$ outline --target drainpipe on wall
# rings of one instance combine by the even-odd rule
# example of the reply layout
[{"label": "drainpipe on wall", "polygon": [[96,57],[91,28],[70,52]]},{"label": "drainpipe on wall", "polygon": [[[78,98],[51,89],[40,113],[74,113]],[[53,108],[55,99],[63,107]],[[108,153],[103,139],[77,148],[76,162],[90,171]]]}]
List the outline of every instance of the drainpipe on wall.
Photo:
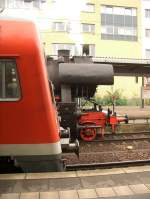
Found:
[{"label": "drainpipe on wall", "polygon": [[[141,108],[144,108],[144,99],[142,97],[142,88],[141,90]],[[144,87],[144,76],[142,76],[142,87]]]}]

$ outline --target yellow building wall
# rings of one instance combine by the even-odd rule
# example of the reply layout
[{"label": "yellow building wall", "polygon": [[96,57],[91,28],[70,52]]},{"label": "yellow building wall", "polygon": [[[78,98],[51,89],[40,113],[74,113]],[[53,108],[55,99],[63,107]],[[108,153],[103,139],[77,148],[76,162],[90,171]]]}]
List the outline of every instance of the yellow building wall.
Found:
[{"label": "yellow building wall", "polygon": [[121,76],[119,77],[114,77],[114,85],[110,86],[101,86],[103,85],[98,86],[97,90],[97,94],[96,95],[100,97],[104,97],[102,96],[106,95],[107,91],[112,91],[112,90],[114,91],[119,89],[120,93],[121,92],[123,99],[124,97],[127,98],[140,98],[141,95],[140,90],[141,92],[142,77],[138,78],[138,83],[136,83],[135,78],[136,77],[129,77]]},{"label": "yellow building wall", "polygon": [[[53,31],[52,28],[52,22],[67,22],[68,20],[69,19],[65,16],[60,16],[59,13],[56,13],[56,16],[54,13],[54,17],[51,13],[53,11],[52,4],[52,0],[47,0],[47,7],[45,11],[45,9],[40,11],[39,14],[39,19],[44,19],[46,23],[47,20],[47,24],[49,24],[47,28],[43,30],[40,30],[40,34],[43,45],[44,43],[45,54],[48,55],[53,55],[53,51],[52,44],[58,43],[73,44],[74,44],[74,40],[72,39],[68,33],[69,32],[61,32]],[[57,14],[59,15],[57,19],[57,16],[56,18]]]},{"label": "yellow building wall", "polygon": [[69,38],[67,33],[63,32],[54,32],[50,30],[47,32],[42,33],[41,31],[41,38],[43,43],[45,43],[44,46],[45,51],[46,55],[52,55],[53,53],[52,44],[59,43],[64,43],[73,44],[74,42],[73,40]]},{"label": "yellow building wall", "polygon": [[[93,13],[88,13],[82,12],[81,15],[81,23],[88,23],[95,24],[95,34],[91,35],[90,33],[83,34],[84,42],[84,43],[91,44],[95,44],[95,52],[96,52],[95,56],[98,57],[100,56],[109,57],[132,58],[141,58],[142,56],[141,43],[141,8],[140,1],[138,0],[130,1],[132,0],[89,0],[88,2],[95,4],[95,12]],[[137,8],[138,24],[138,41],[128,41],[108,40],[101,40],[101,17],[100,19],[101,13],[101,6],[103,5],[121,6],[126,7],[132,7]]]}]

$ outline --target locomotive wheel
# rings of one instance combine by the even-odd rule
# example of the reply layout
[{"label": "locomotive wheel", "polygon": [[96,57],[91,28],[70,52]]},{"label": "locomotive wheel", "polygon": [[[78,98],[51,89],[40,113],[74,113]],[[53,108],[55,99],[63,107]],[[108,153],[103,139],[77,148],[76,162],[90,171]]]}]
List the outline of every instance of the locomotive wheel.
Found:
[{"label": "locomotive wheel", "polygon": [[96,135],[96,129],[94,128],[87,128],[80,130],[80,136],[82,140],[87,141],[91,141],[95,139]]}]

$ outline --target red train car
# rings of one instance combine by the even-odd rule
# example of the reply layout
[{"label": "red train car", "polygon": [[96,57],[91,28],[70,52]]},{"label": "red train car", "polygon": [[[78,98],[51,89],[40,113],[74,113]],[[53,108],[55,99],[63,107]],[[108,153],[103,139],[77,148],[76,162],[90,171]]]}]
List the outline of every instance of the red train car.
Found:
[{"label": "red train car", "polygon": [[52,170],[54,171],[63,169],[63,163],[61,159],[61,147],[55,105],[52,96],[52,89],[49,89],[49,85],[46,71],[45,60],[36,28],[32,22],[19,20],[0,19],[0,157],[11,156],[23,169],[23,170],[28,172],[33,171],[47,171]]}]

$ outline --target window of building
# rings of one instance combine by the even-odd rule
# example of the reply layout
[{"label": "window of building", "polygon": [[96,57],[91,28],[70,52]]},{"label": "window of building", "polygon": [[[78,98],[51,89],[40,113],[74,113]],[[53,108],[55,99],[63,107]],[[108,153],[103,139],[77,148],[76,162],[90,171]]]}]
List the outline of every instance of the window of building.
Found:
[{"label": "window of building", "polygon": [[5,8],[5,1],[0,1],[0,8]]},{"label": "window of building", "polygon": [[95,45],[93,44],[83,44],[81,45],[82,49],[82,55],[91,56],[93,56],[94,58],[95,54]]},{"label": "window of building", "polygon": [[107,5],[105,10],[107,14],[113,14],[113,7],[109,6],[108,7]]},{"label": "window of building", "polygon": [[106,26],[106,34],[113,34],[114,31],[113,26]]},{"label": "window of building", "polygon": [[136,10],[137,12],[137,9],[135,8],[126,7],[116,6],[110,6],[105,5],[101,6],[101,13],[106,14],[121,15],[136,16],[137,14]]},{"label": "window of building", "polygon": [[0,62],[0,101],[15,101],[20,99],[20,89],[18,77],[16,66],[16,64],[15,60],[11,59],[9,60],[1,59]]},{"label": "window of building", "polygon": [[33,0],[33,7],[38,8],[42,8],[40,9],[44,8],[44,7],[46,4],[46,0],[34,0],[36,1]]},{"label": "window of building", "polygon": [[33,2],[31,1],[29,2],[24,2],[23,7],[23,8],[27,8],[30,9],[28,8],[32,9],[33,7]]},{"label": "window of building", "polygon": [[146,49],[145,52],[146,59],[150,59],[150,49]]},{"label": "window of building", "polygon": [[95,12],[95,4],[87,3],[86,4],[84,7],[83,11],[86,12]]},{"label": "window of building", "polygon": [[132,8],[125,8],[125,15],[133,16],[132,15]]},{"label": "window of building", "polygon": [[118,27],[118,35],[125,35],[125,31],[124,27]]},{"label": "window of building", "polygon": [[95,31],[95,26],[96,25],[92,24],[83,23],[82,25],[81,23],[82,31],[82,32],[87,33],[85,32],[90,33],[94,33]]},{"label": "window of building", "polygon": [[125,27],[124,30],[124,35],[135,36],[136,36],[136,29],[135,29],[132,27]]},{"label": "window of building", "polygon": [[145,82],[143,82],[147,85],[148,83],[150,86],[150,77],[146,77],[144,78]]},{"label": "window of building", "polygon": [[59,2],[57,1],[59,0],[51,0],[51,3],[52,9],[57,9],[58,6],[60,6]]},{"label": "window of building", "polygon": [[136,8],[132,8],[132,16],[137,16],[137,9]]},{"label": "window of building", "polygon": [[16,8],[16,2],[12,0],[6,0],[5,4],[6,2],[6,7],[9,8]]},{"label": "window of building", "polygon": [[125,11],[126,10],[122,7],[114,7],[113,9],[113,13],[115,13],[117,15],[124,15]]},{"label": "window of building", "polygon": [[150,9],[145,9],[145,16],[146,18],[150,18]]},{"label": "window of building", "polygon": [[58,55],[58,50],[70,50],[70,55],[75,55],[75,45],[73,44],[57,43],[53,44],[52,45],[53,49],[53,53],[54,55]]},{"label": "window of building", "polygon": [[150,29],[145,29],[145,36],[149,38],[150,38]]},{"label": "window of building", "polygon": [[15,8],[22,8],[20,9],[25,8],[43,8],[44,4],[45,6],[46,0],[4,0],[5,2],[5,6],[8,8],[14,9]]},{"label": "window of building", "polygon": [[150,85],[150,78],[148,76],[147,79],[147,84]]},{"label": "window of building", "polygon": [[53,31],[57,31],[60,32],[58,31],[62,32],[69,31],[69,24],[68,24],[64,22],[53,22],[52,27]]},{"label": "window of building", "polygon": [[63,22],[53,22],[53,30],[56,31],[65,31],[65,23]]},{"label": "window of building", "polygon": [[133,41],[137,41],[137,9],[135,8],[123,7],[115,6],[111,6],[103,5],[101,8],[101,38],[107,40],[114,40]]}]

